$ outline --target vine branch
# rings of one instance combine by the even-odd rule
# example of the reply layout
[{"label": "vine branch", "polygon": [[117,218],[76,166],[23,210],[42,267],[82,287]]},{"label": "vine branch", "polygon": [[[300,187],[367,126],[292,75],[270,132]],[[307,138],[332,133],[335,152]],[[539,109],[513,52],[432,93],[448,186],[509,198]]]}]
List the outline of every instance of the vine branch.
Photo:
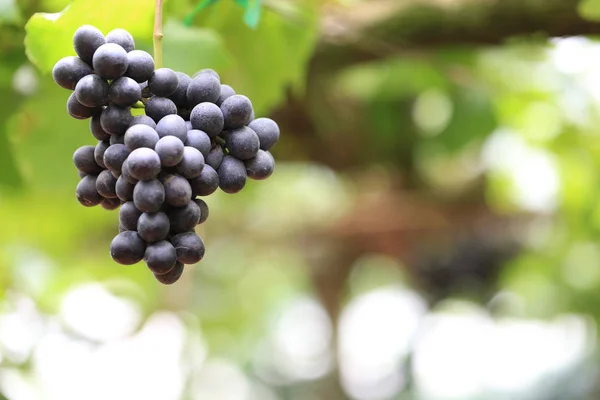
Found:
[{"label": "vine branch", "polygon": [[157,69],[162,67],[162,41],[163,35],[162,26],[163,0],[156,0],[155,7],[154,29],[153,32],[153,44],[154,52],[155,68]]}]

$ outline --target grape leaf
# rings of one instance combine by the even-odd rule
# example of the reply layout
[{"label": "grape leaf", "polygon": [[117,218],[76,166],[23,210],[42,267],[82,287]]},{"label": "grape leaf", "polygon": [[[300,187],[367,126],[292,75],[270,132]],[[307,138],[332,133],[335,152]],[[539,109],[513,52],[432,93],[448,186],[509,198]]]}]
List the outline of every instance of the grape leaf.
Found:
[{"label": "grape leaf", "polygon": [[136,39],[150,40],[152,33],[154,6],[154,0],[129,0],[125,2],[118,0],[76,0],[59,13],[37,13],[33,15],[25,26],[26,32],[25,44],[27,57],[43,72],[49,72],[57,61],[63,57],[70,55],[75,55],[72,44],[72,37],[77,28],[84,24],[90,24],[95,26],[105,33],[116,28],[122,28],[128,30]]},{"label": "grape leaf", "polygon": [[595,21],[600,21],[600,0],[581,0],[578,5],[578,12],[581,17],[588,20]]}]

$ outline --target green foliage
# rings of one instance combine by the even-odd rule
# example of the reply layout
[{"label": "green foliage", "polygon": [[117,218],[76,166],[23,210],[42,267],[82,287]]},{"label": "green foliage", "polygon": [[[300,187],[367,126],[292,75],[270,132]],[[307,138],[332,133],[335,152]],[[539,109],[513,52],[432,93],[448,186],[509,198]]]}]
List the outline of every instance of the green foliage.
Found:
[{"label": "green foliage", "polygon": [[578,7],[578,11],[581,16],[586,19],[593,21],[600,21],[600,0],[580,0]]},{"label": "green foliage", "polygon": [[[150,0],[133,0],[125,2],[118,0],[76,0],[60,13],[51,14],[43,13],[35,13],[25,26],[27,34],[25,40],[26,52],[31,62],[44,72],[49,72],[58,60],[69,55],[75,55],[72,44],[72,40],[74,33],[78,27],[84,24],[90,24],[95,26],[105,33],[116,28],[123,28],[129,31],[136,39],[149,40],[152,34],[154,2]],[[49,40],[53,42],[49,46]]]}]

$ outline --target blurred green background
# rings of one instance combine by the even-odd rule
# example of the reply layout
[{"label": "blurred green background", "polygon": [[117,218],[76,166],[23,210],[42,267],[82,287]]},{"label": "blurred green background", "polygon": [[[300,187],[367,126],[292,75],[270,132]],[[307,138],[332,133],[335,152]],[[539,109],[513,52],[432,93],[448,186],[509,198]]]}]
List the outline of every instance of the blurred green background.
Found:
[{"label": "blurred green background", "polygon": [[259,116],[271,116],[281,125],[282,137],[273,152],[278,165],[268,181],[250,182],[240,195],[218,193],[207,198],[211,217],[198,229],[208,248],[203,262],[187,268],[182,280],[172,287],[160,286],[142,264],[123,268],[111,261],[107,247],[118,231],[118,213],[80,207],[74,192],[78,177],[71,158],[76,147],[94,143],[86,121],[70,120],[64,106],[69,93],[55,85],[49,73],[56,60],[73,53],[71,39],[76,27],[89,22],[104,31],[121,26],[134,34],[138,48],[151,50],[153,0],[0,0],[0,400],[126,399],[163,400],[512,399],[600,399],[600,355],[598,351],[600,308],[600,87],[600,0],[304,0],[220,1],[194,14],[198,0],[168,0],[165,4],[164,65],[191,74],[200,68],[216,68],[224,81],[251,98]]}]

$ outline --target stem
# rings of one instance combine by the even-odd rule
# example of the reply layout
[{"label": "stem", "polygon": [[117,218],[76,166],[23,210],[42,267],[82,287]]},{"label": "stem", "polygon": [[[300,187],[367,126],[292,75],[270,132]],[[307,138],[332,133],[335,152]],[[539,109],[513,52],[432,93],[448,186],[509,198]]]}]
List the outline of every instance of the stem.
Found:
[{"label": "stem", "polygon": [[155,68],[157,69],[162,67],[162,40],[163,36],[162,25],[163,0],[156,0],[153,37],[154,56],[155,64]]}]

